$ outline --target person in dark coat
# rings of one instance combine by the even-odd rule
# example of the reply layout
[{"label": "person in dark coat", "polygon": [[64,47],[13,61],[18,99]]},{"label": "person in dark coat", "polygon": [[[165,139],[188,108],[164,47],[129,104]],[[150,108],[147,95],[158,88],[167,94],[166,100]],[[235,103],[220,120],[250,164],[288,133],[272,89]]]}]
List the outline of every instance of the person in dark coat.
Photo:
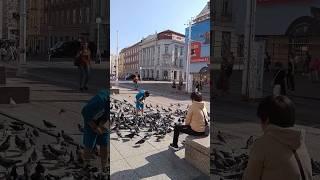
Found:
[{"label": "person in dark coat", "polygon": [[273,84],[274,86],[279,85],[280,85],[280,95],[286,95],[286,71],[285,71],[282,63],[281,62],[277,62],[275,65],[275,66],[277,70],[274,76],[274,80]]}]

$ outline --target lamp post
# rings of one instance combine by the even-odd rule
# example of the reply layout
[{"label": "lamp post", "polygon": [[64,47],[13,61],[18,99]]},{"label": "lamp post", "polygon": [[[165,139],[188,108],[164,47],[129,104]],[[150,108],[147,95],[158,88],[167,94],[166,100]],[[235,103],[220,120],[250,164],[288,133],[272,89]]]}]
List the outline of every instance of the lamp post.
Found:
[{"label": "lamp post", "polygon": [[26,15],[27,17],[26,10],[26,0],[21,0],[20,3],[20,38],[19,43],[20,49],[19,54],[20,52],[19,64],[26,64]]},{"label": "lamp post", "polygon": [[102,22],[102,21],[101,17],[97,17],[96,19],[97,27],[97,59],[96,63],[100,63],[99,64],[101,63],[101,59],[100,46],[100,25]]}]

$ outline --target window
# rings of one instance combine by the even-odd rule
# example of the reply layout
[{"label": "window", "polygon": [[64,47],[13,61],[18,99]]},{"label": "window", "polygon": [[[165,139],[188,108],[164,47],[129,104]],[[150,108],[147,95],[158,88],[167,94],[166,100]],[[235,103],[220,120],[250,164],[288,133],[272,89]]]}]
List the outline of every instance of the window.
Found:
[{"label": "window", "polygon": [[169,49],[169,45],[165,45],[165,54],[168,54]]},{"label": "window", "polygon": [[86,22],[89,23],[90,21],[90,10],[87,6],[86,11]]},{"label": "window", "polygon": [[222,10],[222,16],[229,17],[231,17],[232,13],[231,12],[231,8],[230,1],[228,0],[223,0],[223,4],[221,5],[223,5]]},{"label": "window", "polygon": [[83,13],[82,8],[80,8],[79,11],[79,23],[82,24],[83,18],[82,19]]},{"label": "window", "polygon": [[180,47],[180,56],[184,55],[183,54],[184,47]]},{"label": "window", "polygon": [[72,17],[73,17],[72,23],[75,24],[76,22],[76,9],[73,9],[73,13]]}]

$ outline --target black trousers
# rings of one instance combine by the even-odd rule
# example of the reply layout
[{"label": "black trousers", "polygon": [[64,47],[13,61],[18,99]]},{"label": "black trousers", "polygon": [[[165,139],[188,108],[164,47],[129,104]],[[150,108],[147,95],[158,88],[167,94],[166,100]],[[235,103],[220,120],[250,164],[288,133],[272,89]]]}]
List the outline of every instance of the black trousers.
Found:
[{"label": "black trousers", "polygon": [[176,125],[174,128],[174,134],[173,141],[173,145],[177,145],[180,132],[183,133],[190,135],[197,136],[204,136],[205,134],[205,132],[197,132],[193,130],[192,130],[190,125]]},{"label": "black trousers", "polygon": [[289,89],[294,91],[295,89],[295,85],[294,76],[292,74],[288,74],[287,77],[287,83],[288,89]]}]

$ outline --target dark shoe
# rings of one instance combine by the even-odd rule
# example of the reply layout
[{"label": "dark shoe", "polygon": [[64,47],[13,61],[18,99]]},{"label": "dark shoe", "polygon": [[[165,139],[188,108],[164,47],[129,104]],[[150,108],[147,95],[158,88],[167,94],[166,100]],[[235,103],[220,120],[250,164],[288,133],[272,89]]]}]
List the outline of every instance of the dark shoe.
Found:
[{"label": "dark shoe", "polygon": [[84,90],[88,90],[88,87],[84,87]]},{"label": "dark shoe", "polygon": [[172,142],[169,146],[169,148],[171,148],[176,151],[180,149],[179,148],[178,145],[174,145]]}]

